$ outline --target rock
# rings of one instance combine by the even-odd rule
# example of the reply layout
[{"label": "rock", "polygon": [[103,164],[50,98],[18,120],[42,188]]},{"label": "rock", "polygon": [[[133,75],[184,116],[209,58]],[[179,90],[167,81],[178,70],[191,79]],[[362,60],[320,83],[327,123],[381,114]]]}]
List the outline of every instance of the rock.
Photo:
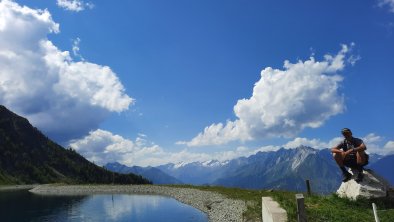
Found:
[{"label": "rock", "polygon": [[384,179],[371,170],[364,170],[364,178],[359,184],[355,181],[357,174],[357,170],[352,169],[348,171],[353,174],[352,179],[347,182],[343,182],[337,191],[338,196],[343,198],[347,198],[355,200],[360,197],[369,199],[371,198],[386,197],[390,186],[388,182]]}]

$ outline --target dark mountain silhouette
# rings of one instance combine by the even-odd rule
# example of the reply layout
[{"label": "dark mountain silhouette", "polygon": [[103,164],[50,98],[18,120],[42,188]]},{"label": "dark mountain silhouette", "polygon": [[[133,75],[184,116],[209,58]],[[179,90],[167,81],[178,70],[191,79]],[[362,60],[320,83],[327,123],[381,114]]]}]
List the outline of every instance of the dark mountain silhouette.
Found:
[{"label": "dark mountain silhouette", "polygon": [[115,163],[108,163],[103,167],[111,171],[119,173],[131,173],[143,176],[145,178],[149,179],[154,184],[182,184],[182,182],[174,177],[170,176],[162,171],[154,167],[141,167],[137,166],[129,167],[125,165],[123,165],[117,162],[113,162]]},{"label": "dark mountain silhouette", "polygon": [[5,107],[0,105],[0,184],[52,183],[56,182],[73,183],[107,183],[130,184],[138,184],[149,183],[149,181],[139,176],[132,174],[127,175],[111,172],[90,162],[80,155],[75,150],[69,149],[65,149],[48,138],[44,135],[36,128],[31,125],[28,120],[10,111]]}]

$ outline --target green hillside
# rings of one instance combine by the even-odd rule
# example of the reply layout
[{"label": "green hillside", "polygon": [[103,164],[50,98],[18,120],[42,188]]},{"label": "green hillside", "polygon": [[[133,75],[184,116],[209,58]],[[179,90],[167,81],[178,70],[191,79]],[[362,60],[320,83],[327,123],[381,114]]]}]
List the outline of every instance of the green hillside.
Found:
[{"label": "green hillside", "polygon": [[[304,194],[308,221],[313,222],[368,222],[375,221],[372,209],[372,203],[376,203],[378,210],[378,215],[381,222],[392,222],[394,217],[394,199],[384,198],[367,200],[365,199],[354,201],[340,198],[333,194],[325,196],[313,195],[309,196]],[[225,195],[231,198],[244,200],[247,204],[248,208],[244,216],[245,221],[262,221],[261,216],[262,209],[261,202],[261,198],[264,196],[270,196],[281,205],[281,207],[285,209],[288,215],[289,222],[297,222],[297,211],[295,195],[297,193],[284,191],[258,190],[248,190],[235,188],[231,188],[207,186],[199,186],[173,185],[176,187],[189,187],[197,189],[217,192]]]},{"label": "green hillside", "polygon": [[28,120],[13,113],[3,106],[0,106],[0,184],[16,184],[49,183],[59,182],[68,183],[106,183],[129,184],[140,184],[151,183],[140,176],[132,174],[125,175],[111,172],[90,162],[73,150],[64,148],[49,139],[38,130],[31,125]]}]

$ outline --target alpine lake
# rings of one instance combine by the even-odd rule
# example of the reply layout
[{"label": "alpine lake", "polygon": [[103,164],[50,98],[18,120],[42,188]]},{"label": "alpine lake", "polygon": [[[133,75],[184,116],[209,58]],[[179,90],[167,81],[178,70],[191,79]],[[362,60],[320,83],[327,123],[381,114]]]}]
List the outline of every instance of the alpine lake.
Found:
[{"label": "alpine lake", "polygon": [[199,210],[169,197],[154,195],[124,194],[108,194],[77,196],[44,196],[31,193],[26,190],[19,190],[17,191],[0,191],[0,221],[5,222],[34,221],[34,222],[49,221],[90,221],[94,222],[99,221],[158,222],[208,222],[208,216]]}]

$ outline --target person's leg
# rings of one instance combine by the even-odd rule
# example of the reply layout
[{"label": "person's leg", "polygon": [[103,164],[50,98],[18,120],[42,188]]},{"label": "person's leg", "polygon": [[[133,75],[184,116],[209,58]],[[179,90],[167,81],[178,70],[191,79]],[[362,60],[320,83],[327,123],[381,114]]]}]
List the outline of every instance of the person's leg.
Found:
[{"label": "person's leg", "polygon": [[344,165],[344,159],[345,159],[343,155],[342,154],[334,153],[333,156],[337,164],[341,170],[343,175],[343,180],[341,181],[346,182],[349,180],[350,180],[352,175],[347,171]]},{"label": "person's leg", "polygon": [[344,158],[342,154],[337,153],[333,153],[333,156],[336,162],[339,167],[344,167],[344,163],[342,162],[344,162]]},{"label": "person's leg", "polygon": [[362,181],[364,176],[363,171],[363,167],[365,164],[367,160],[366,159],[366,155],[364,151],[359,151],[359,153],[358,151],[356,155],[357,157],[357,168],[358,174],[356,180],[356,182],[360,182]]},{"label": "person's leg", "polygon": [[365,151],[359,151],[356,153],[357,159],[357,164],[360,165],[364,165],[366,162],[366,156]]}]

